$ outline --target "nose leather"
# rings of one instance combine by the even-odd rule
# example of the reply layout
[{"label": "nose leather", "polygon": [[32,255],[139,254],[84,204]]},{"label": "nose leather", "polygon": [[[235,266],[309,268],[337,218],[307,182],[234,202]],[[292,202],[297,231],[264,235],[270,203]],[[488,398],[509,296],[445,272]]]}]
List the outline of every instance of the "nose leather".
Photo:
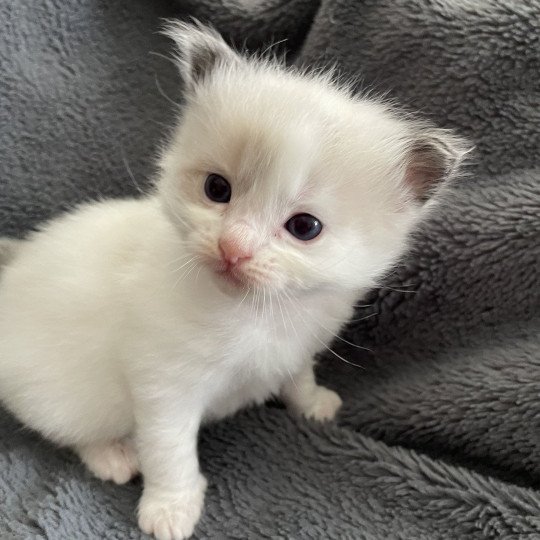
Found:
[{"label": "nose leather", "polygon": [[235,265],[240,262],[251,258],[252,254],[251,250],[240,238],[233,236],[227,236],[220,239],[219,243],[219,247],[222,259],[231,265]]}]

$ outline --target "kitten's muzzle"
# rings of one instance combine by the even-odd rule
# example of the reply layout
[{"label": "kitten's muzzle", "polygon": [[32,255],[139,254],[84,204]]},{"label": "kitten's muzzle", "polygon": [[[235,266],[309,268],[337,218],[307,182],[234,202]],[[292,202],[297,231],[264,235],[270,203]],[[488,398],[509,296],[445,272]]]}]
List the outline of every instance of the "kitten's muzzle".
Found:
[{"label": "kitten's muzzle", "polygon": [[215,270],[219,277],[237,286],[244,286],[248,281],[241,268],[242,264],[251,258],[226,259],[222,256],[221,260],[216,264]]},{"label": "kitten's muzzle", "polygon": [[252,258],[252,253],[250,249],[240,243],[236,238],[225,237],[221,238],[218,245],[222,261],[232,267],[239,265]]},{"label": "kitten's muzzle", "polygon": [[215,265],[215,270],[219,277],[232,284],[238,286],[245,286],[250,280],[247,276],[245,270],[245,264],[252,259],[254,252],[254,248],[253,235],[251,229],[243,224],[238,223],[233,226],[228,228],[222,235],[218,242],[219,259]]}]

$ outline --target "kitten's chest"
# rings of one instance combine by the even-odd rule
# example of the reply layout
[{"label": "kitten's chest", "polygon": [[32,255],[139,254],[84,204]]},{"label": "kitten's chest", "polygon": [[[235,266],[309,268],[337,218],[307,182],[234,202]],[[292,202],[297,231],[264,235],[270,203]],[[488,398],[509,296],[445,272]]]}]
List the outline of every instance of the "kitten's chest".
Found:
[{"label": "kitten's chest", "polygon": [[221,309],[198,311],[187,330],[187,338],[190,350],[196,358],[203,379],[209,382],[214,390],[208,396],[207,418],[220,418],[231,414],[246,405],[263,402],[272,395],[278,395],[285,381],[295,377],[302,368],[318,350],[322,349],[337,331],[340,319],[332,309],[336,299],[323,303],[320,298],[310,306],[307,300],[300,306],[283,306],[282,311],[253,312],[249,308],[242,312],[234,305],[225,311]]},{"label": "kitten's chest", "polygon": [[248,405],[263,402],[273,395],[277,395],[285,380],[298,371],[305,360],[305,345],[296,338],[292,340],[290,336],[269,325],[252,323],[236,329],[228,327],[229,334],[215,350],[216,360],[219,364],[214,367],[220,374],[221,383],[209,405],[208,418],[216,419],[227,416]]},{"label": "kitten's chest", "polygon": [[232,368],[247,374],[269,374],[275,371],[280,373],[295,368],[299,357],[302,357],[310,339],[308,335],[300,331],[293,332],[290,328],[285,328],[267,320],[244,321],[227,321],[219,327],[218,335],[223,337],[215,344],[217,356],[224,362]]},{"label": "kitten's chest", "polygon": [[233,414],[240,409],[250,405],[261,404],[272,396],[278,396],[281,388],[286,380],[293,376],[300,368],[305,359],[303,352],[298,344],[289,342],[266,332],[252,329],[248,343],[244,338],[241,344],[231,345],[232,349],[228,351],[221,350],[226,356],[222,357],[225,363],[222,373],[223,377],[221,386],[209,404],[206,417],[210,419],[219,419]]}]

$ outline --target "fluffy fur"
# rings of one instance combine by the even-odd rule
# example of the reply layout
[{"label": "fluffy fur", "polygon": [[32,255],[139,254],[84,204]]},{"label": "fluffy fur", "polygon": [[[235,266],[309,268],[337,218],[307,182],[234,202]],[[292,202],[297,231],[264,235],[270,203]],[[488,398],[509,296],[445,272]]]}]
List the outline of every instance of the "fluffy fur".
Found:
[{"label": "fluffy fur", "polygon": [[[447,179],[455,176],[465,148],[455,136],[398,114],[376,101],[356,99],[326,76],[295,73],[272,61],[240,57],[212,30],[177,23],[166,31],[178,43],[178,61],[185,83],[186,106],[160,161],[160,172],[155,193],[139,200],[109,201],[87,205],[52,222],[20,244],[4,243],[5,258],[0,287],[0,398],[19,419],[58,444],[71,446],[98,477],[124,483],[140,471],[144,477],[144,491],[139,507],[139,526],[162,540],[190,537],[202,510],[206,481],[199,471],[196,448],[200,423],[220,418],[279,394],[293,412],[321,420],[332,419],[341,403],[336,393],[315,384],[312,356],[328,344],[351,314],[353,302],[383,274],[405,250],[409,233],[422,218]],[[239,285],[222,278],[219,242],[225,238],[253,254],[242,266]],[[297,240],[283,226],[292,215],[304,212],[314,215],[324,224],[322,234],[307,243]],[[207,199],[203,186],[208,173],[218,173],[230,181],[233,196],[227,205]]]}]

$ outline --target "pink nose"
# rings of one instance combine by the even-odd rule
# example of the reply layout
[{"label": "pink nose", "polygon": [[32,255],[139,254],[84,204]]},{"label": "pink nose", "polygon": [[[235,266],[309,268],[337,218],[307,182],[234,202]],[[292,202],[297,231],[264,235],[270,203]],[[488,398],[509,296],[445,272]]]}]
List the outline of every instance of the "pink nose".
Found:
[{"label": "pink nose", "polygon": [[250,249],[242,245],[238,240],[230,238],[222,238],[219,242],[219,248],[223,260],[229,264],[235,265],[252,257],[252,253]]}]

